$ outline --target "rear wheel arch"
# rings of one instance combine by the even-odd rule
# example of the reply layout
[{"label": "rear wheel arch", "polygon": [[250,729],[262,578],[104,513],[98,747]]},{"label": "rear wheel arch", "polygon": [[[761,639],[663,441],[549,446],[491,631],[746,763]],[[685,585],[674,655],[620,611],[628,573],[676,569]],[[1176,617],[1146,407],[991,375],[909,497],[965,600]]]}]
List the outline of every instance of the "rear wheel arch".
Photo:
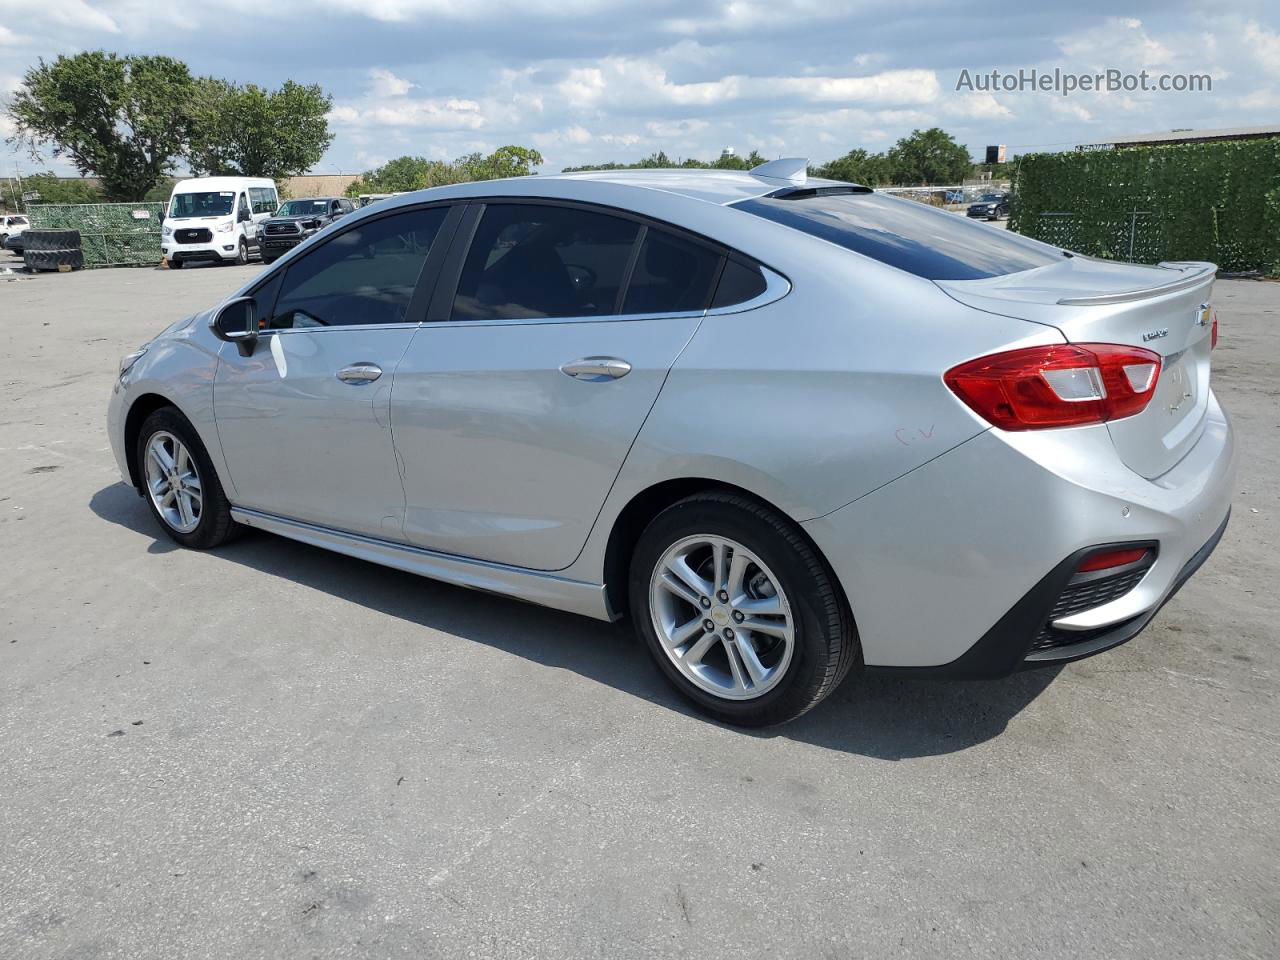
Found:
[{"label": "rear wheel arch", "polygon": [[720,493],[744,497],[787,519],[825,566],[840,590],[847,610],[849,606],[838,580],[821,550],[804,529],[801,523],[775,504],[747,489],[722,481],[706,478],[687,477],[670,479],[653,485],[634,495],[614,520],[606,546],[603,575],[609,609],[620,615],[628,614],[628,583],[632,556],[642,534],[651,521],[670,506],[697,494]]}]

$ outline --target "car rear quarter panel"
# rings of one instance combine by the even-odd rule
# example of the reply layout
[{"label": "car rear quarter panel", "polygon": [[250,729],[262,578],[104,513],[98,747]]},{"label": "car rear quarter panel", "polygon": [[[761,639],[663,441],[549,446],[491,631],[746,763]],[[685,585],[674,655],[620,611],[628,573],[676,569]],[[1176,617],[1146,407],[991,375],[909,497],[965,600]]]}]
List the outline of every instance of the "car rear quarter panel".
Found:
[{"label": "car rear quarter panel", "polygon": [[948,367],[975,356],[1015,347],[1064,342],[1061,334],[1051,327],[973,310],[945,295],[933,284],[781,227],[774,238],[754,244],[748,251],[791,279],[792,291],[777,302],[746,312],[708,316],[677,360],[620,473],[575,572],[585,576],[600,576],[605,540],[615,518],[636,495],[657,483],[685,477],[705,478],[742,488],[774,504],[797,523],[823,516],[900,477],[987,429],[986,425],[948,391],[940,377]]}]

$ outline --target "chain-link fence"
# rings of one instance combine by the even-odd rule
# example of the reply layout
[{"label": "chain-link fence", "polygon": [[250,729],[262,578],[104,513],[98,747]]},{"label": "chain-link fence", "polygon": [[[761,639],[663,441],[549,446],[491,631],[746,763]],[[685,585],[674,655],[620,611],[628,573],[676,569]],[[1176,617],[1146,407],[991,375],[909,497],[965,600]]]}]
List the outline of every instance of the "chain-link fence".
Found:
[{"label": "chain-link fence", "polygon": [[134,203],[72,204],[61,205],[47,204],[29,206],[28,211],[32,229],[73,229],[79,231],[85,268],[158,264],[162,257],[160,243],[165,204],[160,201]]}]

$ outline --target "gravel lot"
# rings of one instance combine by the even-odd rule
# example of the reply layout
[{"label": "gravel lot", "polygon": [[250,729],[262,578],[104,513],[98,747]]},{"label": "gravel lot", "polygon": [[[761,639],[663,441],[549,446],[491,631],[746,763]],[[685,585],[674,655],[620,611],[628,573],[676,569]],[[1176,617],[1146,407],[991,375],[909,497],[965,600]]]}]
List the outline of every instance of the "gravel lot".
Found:
[{"label": "gravel lot", "polygon": [[1280,479],[1280,284],[1223,280],[1216,289],[1223,335],[1215,360],[1217,388],[1236,421],[1244,454],[1233,521],[1217,553],[1146,633],[1118,651],[1060,669],[981,684],[856,677],[816,712],[781,730],[751,733],[714,726],[681,708],[624,626],[610,626],[449,587],[257,533],[212,554],[176,550],[116,473],[104,433],[105,406],[119,358],[176,317],[222,297],[260,267],[97,271],[0,282],[0,958],[567,957],[1070,957],[1133,958],[1274,957],[1280,954],[1280,713],[1277,709]]}]

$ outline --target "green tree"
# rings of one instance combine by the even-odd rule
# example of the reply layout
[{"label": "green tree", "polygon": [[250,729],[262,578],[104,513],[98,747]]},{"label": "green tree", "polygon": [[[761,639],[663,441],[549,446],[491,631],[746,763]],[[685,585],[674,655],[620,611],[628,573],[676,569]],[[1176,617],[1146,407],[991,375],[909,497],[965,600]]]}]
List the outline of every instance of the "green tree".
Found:
[{"label": "green tree", "polygon": [[533,167],[544,162],[541,155],[536,149],[510,145],[502,147],[487,155],[477,152],[463,156],[452,162],[432,160],[419,156],[402,156],[364,174],[347,188],[346,193],[350,196],[372,193],[389,193],[402,192],[449,184],[528,175],[533,173]]},{"label": "green tree", "polygon": [[188,137],[190,124],[188,111],[195,85],[185,64],[164,56],[117,56],[100,50],[59,57],[51,64],[42,59],[28,71],[6,110],[16,130],[8,142],[29,147],[34,160],[47,145],[55,157],[67,157],[83,175],[98,176],[109,199],[139,199],[171,170]]},{"label": "green tree", "polygon": [[892,182],[899,184],[959,184],[974,166],[967,149],[939,127],[915,131],[899,140],[887,155]]},{"label": "green tree", "polygon": [[813,169],[813,174],[818,177],[854,183],[869,186],[877,186],[891,182],[889,162],[885,155],[880,153],[873,154],[862,148],[854,148],[843,156]]},{"label": "green tree", "polygon": [[198,81],[191,106],[192,127],[188,158],[193,173],[208,175],[235,175],[269,177],[280,180],[302,173],[318,163],[333,140],[326,118],[333,99],[317,85],[303,85],[290,80],[273,92],[251,84],[241,86],[222,79],[204,78]]},{"label": "green tree", "polygon": [[104,198],[102,191],[96,184],[83,180],[63,179],[50,172],[38,173],[22,178],[22,193],[39,193],[39,198],[31,201],[29,205],[44,204],[86,204],[102,202]]},{"label": "green tree", "polygon": [[563,168],[562,172],[573,172],[630,169],[668,169],[672,168],[693,169],[718,169],[749,170],[768,161],[754,150],[745,158],[735,155],[723,155],[712,162],[691,157],[676,161],[660,150],[644,158],[632,163],[610,162]]},{"label": "green tree", "polygon": [[460,167],[470,180],[486,180],[533,175],[534,167],[543,163],[543,157],[536,149],[511,145],[507,145],[499,148],[489,155],[472,154],[457,161],[456,166]]}]

